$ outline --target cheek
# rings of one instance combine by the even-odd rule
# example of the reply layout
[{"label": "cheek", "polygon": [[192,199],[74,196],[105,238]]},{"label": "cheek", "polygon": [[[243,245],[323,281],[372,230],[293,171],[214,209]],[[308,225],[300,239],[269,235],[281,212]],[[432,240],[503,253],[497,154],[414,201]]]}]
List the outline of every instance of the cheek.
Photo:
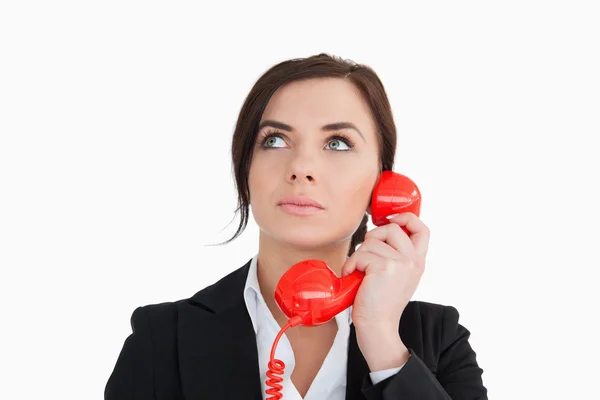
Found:
[{"label": "cheek", "polygon": [[248,183],[251,204],[255,207],[259,207],[259,202],[262,203],[265,196],[272,192],[271,188],[275,181],[274,170],[266,163],[259,159],[257,160],[253,160],[249,170]]},{"label": "cheek", "polygon": [[366,176],[356,177],[356,174],[349,180],[350,176],[346,176],[336,181],[331,193],[335,193],[337,198],[333,200],[333,204],[339,205],[336,214],[343,213],[347,215],[362,215],[366,210],[371,199],[371,195],[375,184],[377,173]]},{"label": "cheek", "polygon": [[256,207],[257,200],[261,199],[260,198],[260,194],[264,192],[264,181],[263,183],[264,178],[262,174],[256,168],[252,168],[249,173],[248,180],[248,187],[250,198],[250,204]]}]

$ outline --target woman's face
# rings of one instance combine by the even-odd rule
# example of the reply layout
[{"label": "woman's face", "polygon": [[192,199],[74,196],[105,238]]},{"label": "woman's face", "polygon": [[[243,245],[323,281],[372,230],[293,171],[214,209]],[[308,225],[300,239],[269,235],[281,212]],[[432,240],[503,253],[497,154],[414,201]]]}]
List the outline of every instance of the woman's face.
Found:
[{"label": "woman's face", "polygon": [[[371,194],[379,175],[379,152],[375,124],[367,104],[356,87],[349,81],[339,78],[320,78],[290,83],[278,89],[269,101],[261,120],[249,173],[250,204],[254,218],[261,231],[275,240],[301,247],[320,247],[349,239],[358,227],[369,205]],[[323,209],[309,215],[296,215],[288,213],[278,203],[283,196],[308,196],[322,205]],[[325,127],[329,125],[341,123],[355,126],[356,130],[349,127]]]}]

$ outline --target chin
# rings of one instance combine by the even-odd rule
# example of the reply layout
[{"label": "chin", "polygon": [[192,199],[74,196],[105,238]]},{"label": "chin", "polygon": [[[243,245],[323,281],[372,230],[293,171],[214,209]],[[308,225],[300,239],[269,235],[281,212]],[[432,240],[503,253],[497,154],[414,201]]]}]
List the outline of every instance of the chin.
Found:
[{"label": "chin", "polygon": [[284,242],[290,245],[301,248],[318,248],[330,245],[341,240],[347,236],[340,232],[330,230],[327,231],[321,227],[309,226],[300,226],[288,228],[286,225],[280,225],[270,231],[273,238],[278,241]]},{"label": "chin", "polygon": [[279,240],[288,244],[288,245],[303,249],[319,248],[329,243],[328,241],[320,240],[313,235],[312,237],[301,237],[297,235],[290,235],[292,236],[278,238]]}]

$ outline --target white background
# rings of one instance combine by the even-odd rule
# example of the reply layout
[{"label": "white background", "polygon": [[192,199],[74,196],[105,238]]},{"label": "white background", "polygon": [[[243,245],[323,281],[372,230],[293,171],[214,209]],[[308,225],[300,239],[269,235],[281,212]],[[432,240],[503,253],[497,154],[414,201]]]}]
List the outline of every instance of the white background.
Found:
[{"label": "white background", "polygon": [[600,14],[592,1],[413,2],[400,4],[335,2],[253,2],[243,3],[124,1],[52,2],[5,1],[0,7],[0,293],[1,302],[0,399],[99,399],[126,337],[132,332],[128,321],[136,306],[186,298],[245,263],[257,250],[258,231],[253,218],[243,236],[227,246],[207,247],[230,238],[238,224],[229,149],[237,114],[254,81],[268,68],[283,60],[327,52],[372,66],[383,81],[391,101],[399,134],[396,170],[413,178],[423,192],[422,218],[432,231],[426,271],[414,299],[456,306],[471,337],[491,399],[591,398],[597,395],[598,355],[598,267],[600,94]]}]

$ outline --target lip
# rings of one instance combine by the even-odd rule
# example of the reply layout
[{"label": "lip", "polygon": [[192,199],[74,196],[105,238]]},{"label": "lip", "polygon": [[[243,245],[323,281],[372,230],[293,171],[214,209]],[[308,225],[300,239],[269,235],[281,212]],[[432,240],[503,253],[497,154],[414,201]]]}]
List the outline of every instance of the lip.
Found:
[{"label": "lip", "polygon": [[280,206],[285,205],[290,205],[298,207],[325,209],[320,203],[313,199],[307,196],[286,196],[281,198],[277,204]]},{"label": "lip", "polygon": [[310,206],[303,206],[292,204],[282,204],[278,206],[283,212],[289,214],[299,216],[305,216],[315,214],[319,212],[323,211],[323,209],[318,207]]}]

